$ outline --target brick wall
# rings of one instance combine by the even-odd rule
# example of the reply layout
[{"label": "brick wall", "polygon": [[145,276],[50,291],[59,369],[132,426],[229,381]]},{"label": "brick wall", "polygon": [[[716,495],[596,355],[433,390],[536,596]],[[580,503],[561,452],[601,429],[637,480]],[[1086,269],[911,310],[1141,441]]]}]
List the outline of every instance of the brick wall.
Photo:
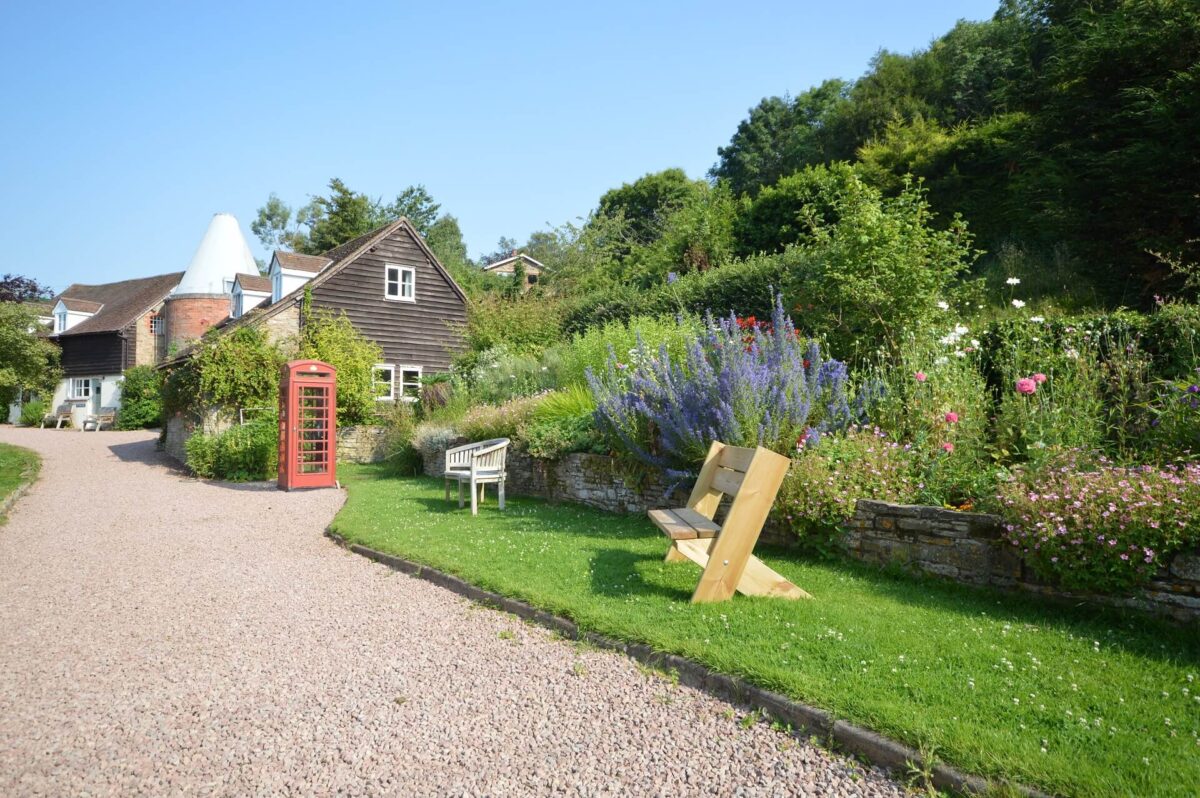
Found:
[{"label": "brick wall", "polygon": [[1200,550],[1179,553],[1144,588],[1129,596],[1113,596],[1062,591],[1042,581],[1003,540],[998,516],[961,512],[935,507],[897,505],[859,499],[844,545],[847,553],[855,559],[879,565],[897,564],[911,570],[949,578],[964,583],[1022,590],[1046,595],[1140,609],[1182,620],[1200,620]]},{"label": "brick wall", "polygon": [[163,312],[166,320],[166,335],[169,345],[173,344],[181,346],[200,338],[207,329],[229,316],[230,304],[229,296],[224,295],[182,295],[168,299],[164,306]]}]

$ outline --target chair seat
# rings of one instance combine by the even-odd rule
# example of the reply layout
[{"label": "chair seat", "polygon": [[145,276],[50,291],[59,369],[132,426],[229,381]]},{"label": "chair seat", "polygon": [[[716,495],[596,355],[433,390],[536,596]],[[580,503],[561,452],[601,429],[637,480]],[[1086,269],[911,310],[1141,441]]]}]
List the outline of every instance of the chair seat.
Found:
[{"label": "chair seat", "polygon": [[[447,470],[444,474],[445,479],[456,479],[460,481],[470,481],[472,475],[469,470]],[[475,480],[498,478],[504,473],[496,469],[476,469],[475,474]]]},{"label": "chair seat", "polygon": [[650,510],[649,515],[652,522],[672,540],[707,539],[716,537],[721,532],[721,527],[697,511],[686,508]]}]

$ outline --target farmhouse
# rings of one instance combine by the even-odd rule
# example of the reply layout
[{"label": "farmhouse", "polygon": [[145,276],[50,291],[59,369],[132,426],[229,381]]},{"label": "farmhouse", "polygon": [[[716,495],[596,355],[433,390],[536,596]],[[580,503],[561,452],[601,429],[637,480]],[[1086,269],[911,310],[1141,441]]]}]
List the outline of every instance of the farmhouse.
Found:
[{"label": "farmhouse", "polygon": [[406,219],[399,219],[318,256],[278,251],[273,254],[267,276],[261,275],[233,215],[216,214],[186,271],[99,285],[72,284],[52,301],[52,338],[61,348],[64,377],[52,398],[52,406],[83,405],[91,415],[119,407],[122,374],[129,367],[179,361],[190,355],[190,345],[210,329],[245,324],[263,325],[274,342],[296,335],[300,329],[300,306],[306,294],[311,294],[313,308],[345,313],[359,331],[382,347],[385,360],[376,367],[383,399],[414,397],[423,374],[448,370],[452,357],[464,347],[461,330],[466,320],[466,297]]},{"label": "farmhouse", "polygon": [[523,290],[527,289],[538,282],[545,268],[542,263],[526,254],[522,253],[516,253],[504,259],[494,262],[483,267],[483,271],[507,278],[514,278],[518,269],[518,264],[524,267],[525,283]]}]

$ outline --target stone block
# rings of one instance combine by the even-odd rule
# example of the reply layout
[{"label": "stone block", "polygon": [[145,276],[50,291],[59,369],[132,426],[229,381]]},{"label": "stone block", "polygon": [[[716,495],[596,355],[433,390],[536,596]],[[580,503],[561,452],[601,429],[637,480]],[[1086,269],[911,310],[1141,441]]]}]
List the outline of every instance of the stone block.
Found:
[{"label": "stone block", "polygon": [[918,535],[917,541],[923,545],[943,547],[949,547],[954,545],[954,540],[949,538],[933,534],[935,535]]},{"label": "stone block", "polygon": [[913,533],[930,533],[932,530],[932,522],[927,519],[901,518],[897,521],[898,528],[902,531]]},{"label": "stone block", "polygon": [[1180,579],[1200,583],[1200,550],[1191,552],[1184,552],[1176,555],[1170,565],[1169,570],[1172,575]]},{"label": "stone block", "polygon": [[924,571],[937,575],[950,578],[957,578],[959,575],[959,571],[955,566],[937,562],[932,562],[922,561],[917,564]]},{"label": "stone block", "polygon": [[894,530],[896,526],[896,519],[889,516],[877,516],[875,519],[875,528],[883,530]]}]

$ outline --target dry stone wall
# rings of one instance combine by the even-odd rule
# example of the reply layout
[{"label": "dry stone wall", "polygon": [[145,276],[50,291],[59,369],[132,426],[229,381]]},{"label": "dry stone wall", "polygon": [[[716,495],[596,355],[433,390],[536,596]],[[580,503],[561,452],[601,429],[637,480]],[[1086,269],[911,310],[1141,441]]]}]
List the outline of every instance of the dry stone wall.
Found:
[{"label": "dry stone wall", "polygon": [[879,565],[899,565],[912,570],[945,577],[964,583],[1030,591],[1045,595],[1141,609],[1185,621],[1200,619],[1200,550],[1178,553],[1144,588],[1130,596],[1114,596],[1063,591],[1042,581],[1002,538],[1000,518],[994,515],[959,512],[936,507],[898,505],[860,499],[844,542],[846,552],[855,559]]}]

